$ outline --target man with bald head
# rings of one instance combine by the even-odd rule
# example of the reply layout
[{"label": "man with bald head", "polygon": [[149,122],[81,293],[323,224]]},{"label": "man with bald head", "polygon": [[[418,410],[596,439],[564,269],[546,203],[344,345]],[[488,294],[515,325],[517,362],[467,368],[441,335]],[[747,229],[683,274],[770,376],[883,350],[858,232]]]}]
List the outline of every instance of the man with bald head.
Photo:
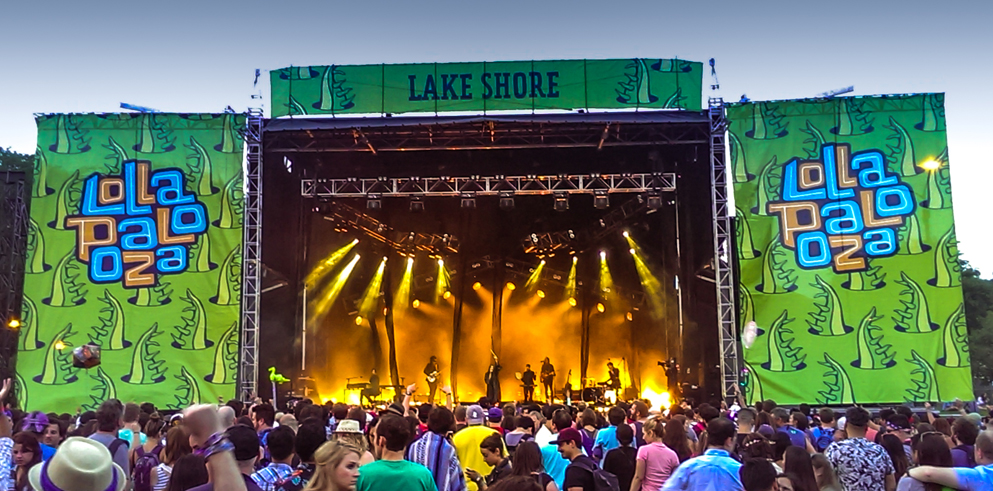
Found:
[{"label": "man with bald head", "polygon": [[225,405],[219,407],[218,411],[218,415],[222,425],[224,428],[228,428],[234,426],[236,418],[234,409],[229,406]]}]

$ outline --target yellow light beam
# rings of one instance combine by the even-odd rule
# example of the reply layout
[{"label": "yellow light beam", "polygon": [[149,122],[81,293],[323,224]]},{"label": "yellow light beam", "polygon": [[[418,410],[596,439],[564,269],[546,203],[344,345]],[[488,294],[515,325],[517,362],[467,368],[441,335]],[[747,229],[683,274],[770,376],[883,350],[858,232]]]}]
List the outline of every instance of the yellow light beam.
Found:
[{"label": "yellow light beam", "polygon": [[305,279],[305,284],[309,287],[314,286],[323,276],[327,274],[359,243],[359,239],[354,239],[349,243],[330,254],[323,260],[309,273]]},{"label": "yellow light beam", "polygon": [[614,285],[607,261],[605,251],[600,251],[600,264],[599,287],[601,294],[605,296],[613,291]]},{"label": "yellow light beam", "polygon": [[381,291],[382,279],[383,279],[387,258],[384,257],[379,266],[375,275],[365,290],[361,299],[359,310],[360,314],[369,317],[373,317],[377,309],[379,302],[378,302]]},{"label": "yellow light beam", "polygon": [[324,289],[311,315],[311,321],[317,320],[327,314],[327,310],[331,307],[340,294],[347,280],[361,256],[356,254],[346,266],[339,273],[331,285]]},{"label": "yellow light beam", "polygon": [[405,271],[400,284],[396,295],[393,301],[394,309],[394,315],[399,316],[410,307],[410,288],[412,281],[412,274],[414,262],[414,257],[408,257]]},{"label": "yellow light beam", "polygon": [[567,281],[566,291],[566,295],[571,298],[575,298],[577,289],[577,267],[578,257],[573,256],[572,260],[572,264],[570,270]]},{"label": "yellow light beam", "polygon": [[450,276],[444,263],[444,259],[438,259],[438,267],[435,292],[435,302],[450,290]]},{"label": "yellow light beam", "polygon": [[547,262],[543,258],[537,267],[532,271],[530,276],[526,283],[525,287],[527,292],[532,293],[536,290],[539,284],[541,272]]},{"label": "yellow light beam", "polygon": [[652,317],[657,320],[662,318],[665,314],[664,309],[663,298],[664,292],[660,282],[654,275],[643,259],[640,248],[630,236],[626,236],[627,241],[631,247],[629,251],[635,263],[637,272],[648,301]]}]

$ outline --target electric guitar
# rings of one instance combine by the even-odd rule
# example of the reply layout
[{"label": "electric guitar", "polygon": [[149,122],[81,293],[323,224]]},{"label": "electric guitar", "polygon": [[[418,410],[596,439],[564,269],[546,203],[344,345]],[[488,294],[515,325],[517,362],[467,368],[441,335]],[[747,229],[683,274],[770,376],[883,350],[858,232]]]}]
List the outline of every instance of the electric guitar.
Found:
[{"label": "electric guitar", "polygon": [[427,382],[431,383],[435,383],[438,379],[439,373],[440,372],[436,370],[426,375],[426,378]]}]

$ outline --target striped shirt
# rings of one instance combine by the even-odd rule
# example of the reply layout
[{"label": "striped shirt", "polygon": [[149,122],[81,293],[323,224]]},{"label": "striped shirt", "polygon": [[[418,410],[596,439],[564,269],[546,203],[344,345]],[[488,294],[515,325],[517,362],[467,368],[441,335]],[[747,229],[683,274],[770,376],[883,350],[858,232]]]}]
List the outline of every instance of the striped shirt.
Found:
[{"label": "striped shirt", "polygon": [[286,479],[292,475],[294,471],[292,467],[283,463],[272,463],[267,466],[257,471],[251,475],[252,480],[264,491],[273,491],[278,483]]},{"label": "striped shirt", "polygon": [[409,445],[406,455],[406,460],[423,465],[430,471],[439,491],[463,491],[467,489],[463,472],[454,445],[443,437],[429,430]]}]

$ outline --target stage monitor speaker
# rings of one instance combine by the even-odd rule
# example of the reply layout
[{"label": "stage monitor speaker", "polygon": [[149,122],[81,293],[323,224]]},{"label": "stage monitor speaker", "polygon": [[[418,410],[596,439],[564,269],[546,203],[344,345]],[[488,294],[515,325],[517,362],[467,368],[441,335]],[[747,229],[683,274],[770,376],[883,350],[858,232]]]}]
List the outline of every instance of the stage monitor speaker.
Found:
[{"label": "stage monitor speaker", "polygon": [[88,369],[100,365],[100,347],[92,344],[87,344],[74,348],[73,353],[72,362],[74,367]]}]

